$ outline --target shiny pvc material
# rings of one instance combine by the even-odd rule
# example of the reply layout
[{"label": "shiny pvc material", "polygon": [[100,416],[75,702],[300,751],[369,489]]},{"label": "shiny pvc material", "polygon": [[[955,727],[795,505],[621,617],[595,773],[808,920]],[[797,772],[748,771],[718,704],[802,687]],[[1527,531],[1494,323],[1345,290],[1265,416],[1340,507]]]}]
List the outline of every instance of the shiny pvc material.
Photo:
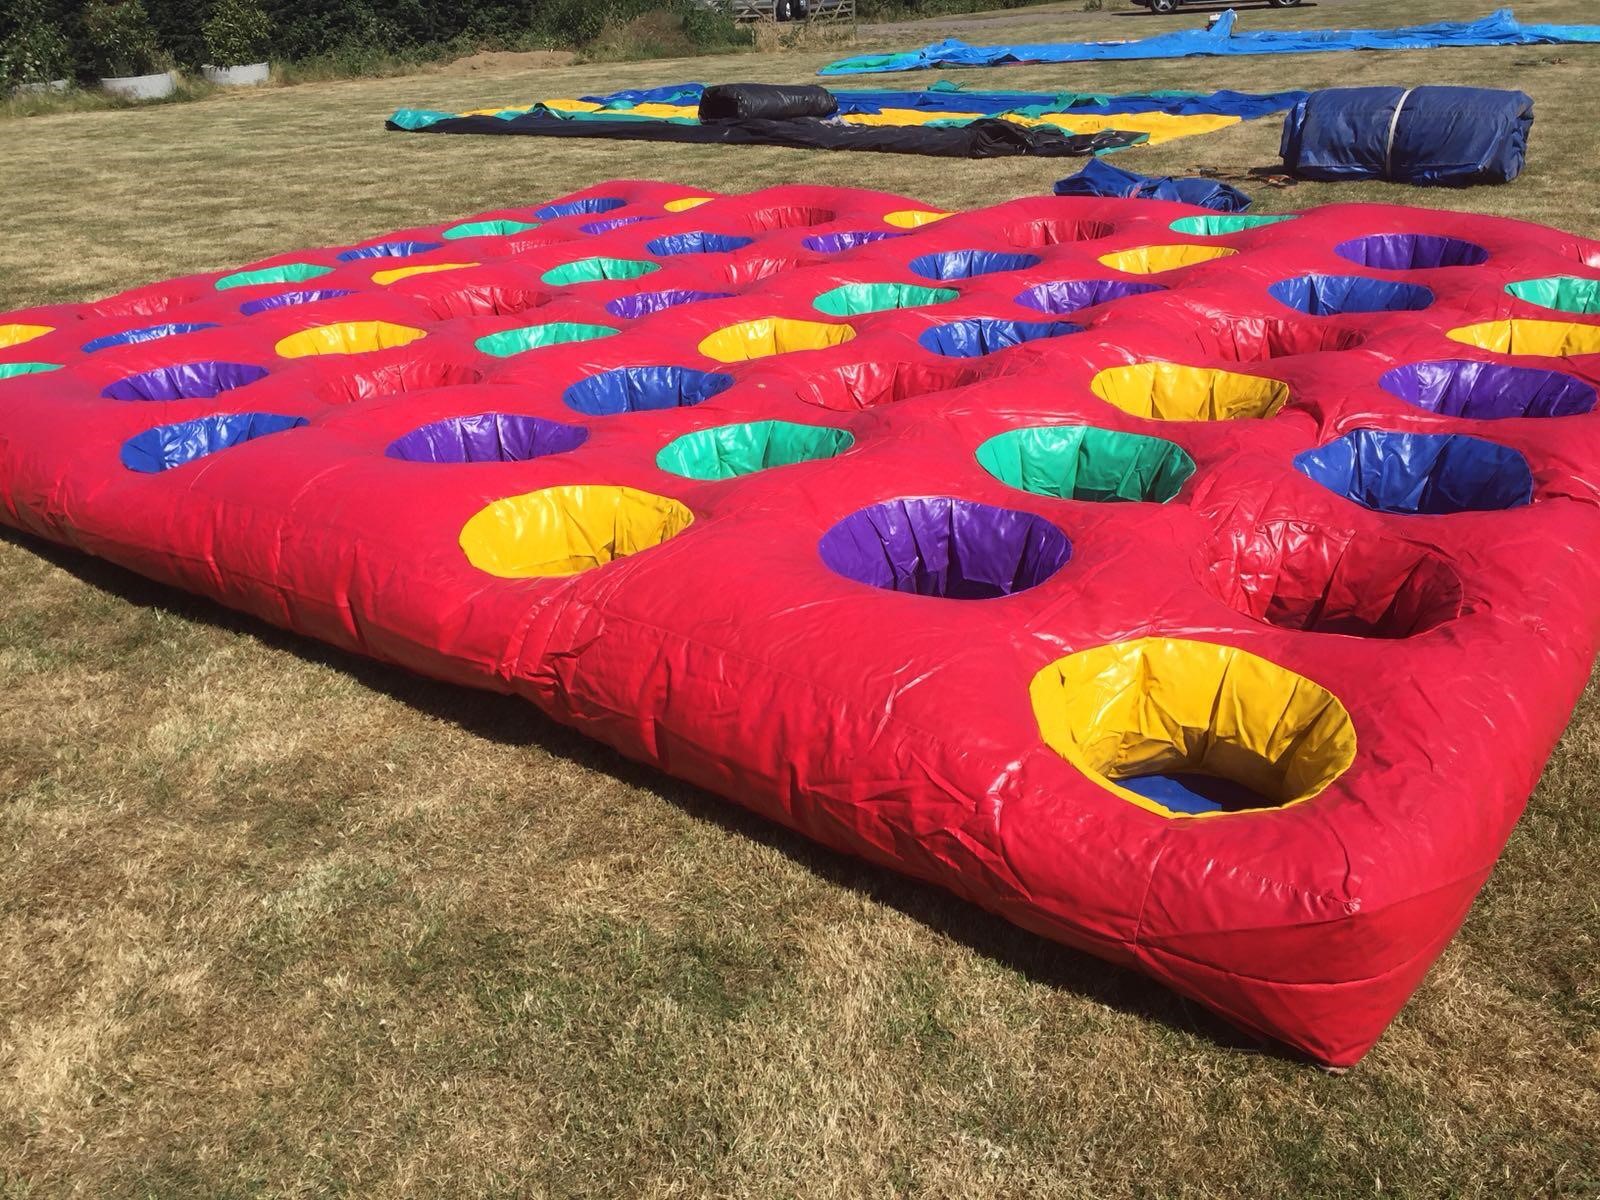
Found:
[{"label": "shiny pvc material", "polygon": [[[668,183],[622,182],[361,240],[443,244],[403,258],[338,260],[346,244],[292,252],[231,271],[160,282],[91,304],[47,305],[1,317],[0,519],[305,634],[443,679],[524,697],[548,716],[840,850],[947,888],[1031,931],[1136,970],[1319,1062],[1349,1066],[1373,1044],[1443,949],[1503,847],[1589,673],[1600,634],[1600,317],[1535,307],[1507,285],[1594,272],[1597,244],[1517,221],[1365,204],[1314,209],[1273,224],[1205,225],[1219,214],[1157,200],[1039,196],[949,215],[907,196],[808,186],[723,197]],[[1323,274],[1427,288],[1428,308],[1313,314],[1278,303],[1271,285]],[[827,316],[813,302],[836,288],[884,283],[954,289],[945,304]],[[168,380],[199,364],[243,364],[265,376],[209,395],[140,385],[145,403],[103,394],[126,379]],[[1222,246],[1232,255],[1151,277],[1119,273],[1100,258],[1172,244]],[[910,265],[976,253],[1038,257],[1028,267],[929,280]],[[727,253],[655,256],[646,243],[710,230],[755,240]],[[539,282],[570,264],[596,259],[659,264],[649,275]],[[1398,235],[1409,239],[1400,258],[1358,265],[1338,253]],[[179,336],[83,349],[129,329],[209,324]],[[1481,262],[1429,259],[1433,238],[1482,248]],[[479,261],[378,286],[378,269]],[[539,228],[448,239],[446,230],[504,223]],[[317,300],[240,312],[255,301],[307,291]]]},{"label": "shiny pvc material", "polygon": [[1533,479],[1525,457],[1515,449],[1465,434],[1422,434],[1363,428],[1295,457],[1294,468],[1329,490],[1367,508],[1380,512],[1410,514],[1442,514],[1514,508],[1532,501]]}]

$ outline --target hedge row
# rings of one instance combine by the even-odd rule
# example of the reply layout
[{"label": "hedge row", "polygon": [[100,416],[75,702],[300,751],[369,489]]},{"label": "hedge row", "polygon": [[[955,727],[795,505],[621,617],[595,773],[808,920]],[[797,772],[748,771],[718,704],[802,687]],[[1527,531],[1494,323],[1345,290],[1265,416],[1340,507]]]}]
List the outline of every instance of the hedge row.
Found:
[{"label": "hedge row", "polygon": [[[266,56],[276,61],[296,62],[333,56],[368,55],[420,56],[467,45],[499,48],[580,47],[595,39],[610,19],[626,21],[645,12],[665,8],[688,13],[692,0],[261,0],[271,22]],[[143,0],[162,47],[184,66],[197,66],[207,59],[201,28],[211,8],[211,0]],[[51,24],[67,36],[76,62],[87,64],[94,60],[93,48],[87,45],[80,18],[84,0],[41,0]],[[0,0],[0,43],[17,28],[16,7]]]}]

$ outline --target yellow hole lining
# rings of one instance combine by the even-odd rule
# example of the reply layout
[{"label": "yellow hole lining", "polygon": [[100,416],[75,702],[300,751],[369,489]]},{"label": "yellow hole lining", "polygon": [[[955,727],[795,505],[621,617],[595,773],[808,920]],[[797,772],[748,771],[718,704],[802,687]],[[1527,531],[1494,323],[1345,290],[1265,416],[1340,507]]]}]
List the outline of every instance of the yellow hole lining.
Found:
[{"label": "yellow hole lining", "polygon": [[1044,742],[1087,776],[1122,799],[1160,815],[1204,817],[1228,813],[1177,813],[1118,784],[1118,780],[1153,774],[1188,773],[1216,776],[1247,787],[1277,808],[1300,803],[1318,794],[1348,769],[1356,756],[1356,734],[1347,710],[1330,691],[1292,671],[1232,646],[1174,638],[1145,638],[1100,646],[1060,658],[1036,674],[1029,691]]},{"label": "yellow hole lining", "polygon": [[24,344],[53,331],[55,327],[44,325],[14,323],[10,324],[0,324],[0,350]]},{"label": "yellow hole lining", "polygon": [[382,321],[346,322],[315,327],[287,336],[275,344],[276,353],[285,359],[318,355],[363,353],[403,346],[425,336],[424,330]]},{"label": "yellow hole lining", "polygon": [[1165,272],[1233,255],[1237,252],[1229,247],[1185,244],[1144,246],[1100,256],[1098,260],[1102,265],[1125,273],[1145,275]]},{"label": "yellow hole lining", "polygon": [[371,277],[373,283],[383,287],[409,277],[479,266],[481,264],[475,263],[442,263],[415,265],[376,272]]},{"label": "yellow hole lining", "polygon": [[1148,362],[1102,370],[1091,380],[1091,390],[1107,403],[1134,416],[1165,421],[1211,421],[1269,417],[1278,412],[1291,396],[1289,386],[1278,380],[1212,368],[1191,367],[1167,362]]},{"label": "yellow hole lining", "polygon": [[826,348],[848,342],[856,336],[853,327],[847,324],[769,317],[728,326],[709,335],[698,344],[699,353],[720,363],[734,363],[793,352]]},{"label": "yellow hole lining", "polygon": [[1456,328],[1449,331],[1447,337],[1454,341],[1503,354],[1562,357],[1600,353],[1600,326],[1568,322],[1530,319],[1510,319],[1485,322]]},{"label": "yellow hole lining", "polygon": [[692,512],[677,500],[629,487],[605,485],[569,485],[548,488],[495,501],[471,517],[462,528],[459,544],[474,567],[501,578],[560,577],[574,575],[655,546],[682,532],[694,520]]},{"label": "yellow hole lining", "polygon": [[885,214],[884,223],[897,228],[910,229],[918,228],[944,219],[952,215],[948,212],[925,210],[899,210]]},{"label": "yellow hole lining", "polygon": [[684,197],[666,202],[662,207],[667,211],[675,213],[689,210],[711,201],[713,197]]}]

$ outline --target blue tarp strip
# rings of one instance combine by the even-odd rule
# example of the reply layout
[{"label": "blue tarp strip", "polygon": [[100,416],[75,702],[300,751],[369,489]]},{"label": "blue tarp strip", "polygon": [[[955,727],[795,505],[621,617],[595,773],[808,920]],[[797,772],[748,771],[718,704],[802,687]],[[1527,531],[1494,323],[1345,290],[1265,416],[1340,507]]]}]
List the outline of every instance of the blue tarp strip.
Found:
[{"label": "blue tarp strip", "polygon": [[1236,14],[1230,9],[1209,29],[1181,30],[1130,41],[974,46],[952,39],[909,52],[857,56],[830,63],[817,72],[822,75],[881,73],[948,67],[983,67],[1013,64],[1322,52],[1357,50],[1407,50],[1449,47],[1575,43],[1600,43],[1600,25],[1519,25],[1510,9],[1502,9],[1473,22],[1445,22],[1390,29],[1338,30],[1275,30],[1235,33]]}]

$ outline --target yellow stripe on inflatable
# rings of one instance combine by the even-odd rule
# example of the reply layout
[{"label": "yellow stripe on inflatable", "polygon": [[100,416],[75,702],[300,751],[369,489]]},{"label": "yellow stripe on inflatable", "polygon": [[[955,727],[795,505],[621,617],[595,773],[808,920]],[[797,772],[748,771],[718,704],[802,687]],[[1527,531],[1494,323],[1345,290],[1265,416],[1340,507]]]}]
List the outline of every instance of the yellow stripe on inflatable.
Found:
[{"label": "yellow stripe on inflatable", "polygon": [[500,578],[560,577],[573,575],[656,546],[683,531],[693,522],[693,513],[681,502],[649,492],[621,486],[574,485],[553,487],[492,502],[465,522],[459,541],[471,565]]},{"label": "yellow stripe on inflatable", "polygon": [[288,336],[276,343],[275,350],[280,357],[295,358],[319,355],[364,353],[404,346],[426,335],[423,330],[382,321],[346,322],[314,327]]},{"label": "yellow stripe on inflatable", "polygon": [[1058,659],[1035,675],[1029,693],[1044,741],[1087,776],[1119,798],[1166,817],[1221,816],[1224,812],[1186,813],[1172,811],[1116,782],[1142,775],[1184,773],[1216,776],[1247,787],[1274,808],[1300,803],[1318,794],[1352,765],[1356,751],[1356,733],[1344,705],[1325,688],[1279,665],[1230,646],[1176,638],[1146,638],[1100,646]]},{"label": "yellow stripe on inflatable", "polygon": [[1097,260],[1109,268],[1131,274],[1154,274],[1177,269],[1233,255],[1237,251],[1227,247],[1184,244],[1144,246],[1104,255]]},{"label": "yellow stripe on inflatable", "polygon": [[473,267],[481,264],[473,263],[441,263],[417,265],[397,268],[376,272],[371,276],[372,282],[380,286],[386,286],[409,277]]},{"label": "yellow stripe on inflatable", "polygon": [[1170,421],[1208,421],[1271,417],[1289,400],[1290,387],[1278,380],[1212,368],[1199,368],[1167,362],[1148,362],[1101,370],[1090,383],[1094,394],[1122,411],[1138,417]]},{"label": "yellow stripe on inflatable", "polygon": [[1073,134],[1091,134],[1113,129],[1150,135],[1146,145],[1155,145],[1185,137],[1206,134],[1241,122],[1239,116],[1199,115],[1188,116],[1160,113],[1099,115],[1047,114],[1038,118],[1006,118],[1030,125],[1051,125]]},{"label": "yellow stripe on inflatable", "polygon": [[26,343],[53,331],[53,326],[16,323],[11,324],[0,324],[0,349],[10,348]]},{"label": "yellow stripe on inflatable", "polygon": [[884,218],[885,223],[895,227],[909,229],[916,228],[942,220],[952,215],[948,212],[925,210],[899,210],[887,214]]},{"label": "yellow stripe on inflatable", "polygon": [[692,196],[677,199],[666,202],[662,207],[667,211],[676,213],[690,210],[711,201],[712,197],[704,197]]},{"label": "yellow stripe on inflatable", "polygon": [[782,318],[762,318],[729,326],[712,333],[698,344],[699,353],[720,363],[733,363],[776,355],[835,346],[851,340],[857,335],[849,324],[817,322]]},{"label": "yellow stripe on inflatable", "polygon": [[1503,354],[1554,357],[1600,354],[1600,326],[1566,322],[1529,319],[1512,319],[1479,323],[1450,330],[1447,335],[1451,340]]}]

